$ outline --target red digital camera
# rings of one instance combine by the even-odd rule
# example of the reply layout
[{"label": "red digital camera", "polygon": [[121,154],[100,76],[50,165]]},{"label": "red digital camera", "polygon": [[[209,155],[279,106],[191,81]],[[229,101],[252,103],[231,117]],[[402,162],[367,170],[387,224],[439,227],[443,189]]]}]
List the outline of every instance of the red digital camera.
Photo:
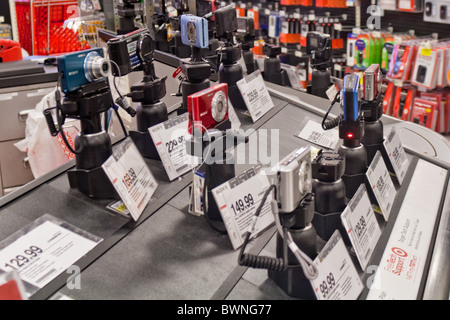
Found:
[{"label": "red digital camera", "polygon": [[188,98],[189,128],[189,133],[192,133],[193,125],[202,133],[209,129],[213,128],[228,118],[228,85],[225,83],[220,83],[191,95]]}]

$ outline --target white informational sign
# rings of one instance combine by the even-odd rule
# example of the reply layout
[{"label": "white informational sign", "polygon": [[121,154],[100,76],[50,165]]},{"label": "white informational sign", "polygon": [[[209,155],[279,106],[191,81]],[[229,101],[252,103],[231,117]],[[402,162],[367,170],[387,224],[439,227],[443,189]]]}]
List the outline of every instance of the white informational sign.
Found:
[{"label": "white informational sign", "polygon": [[[213,195],[221,214],[229,236],[235,250],[243,244],[243,239],[246,233],[252,225],[256,210],[270,184],[266,175],[260,174],[262,168],[261,164],[243,173],[212,190]],[[252,232],[252,237],[257,236],[260,231],[262,231],[274,222],[274,219],[271,207],[272,193],[270,193],[266,200],[259,216],[256,221],[256,225]]]},{"label": "white informational sign", "polygon": [[395,127],[393,127],[387,138],[383,143],[395,173],[400,184],[402,183],[407,171],[409,165],[409,161],[407,157],[399,136],[396,131]]},{"label": "white informational sign", "polygon": [[260,70],[257,70],[249,75],[245,76],[236,83],[244,99],[244,101],[250,113],[253,122],[255,122],[259,119],[271,109],[275,106],[274,105],[269,93],[265,84]]},{"label": "white informational sign", "polygon": [[389,217],[395,198],[396,194],[396,190],[389,173],[380,151],[377,152],[368,169],[366,175],[368,179],[382,213],[385,221],[388,221]]},{"label": "white informational sign", "polygon": [[[78,232],[70,230],[67,223],[62,223],[49,215],[42,217],[29,231],[27,227],[2,242],[7,245],[0,250],[0,269],[7,271],[16,270],[24,284],[28,283],[27,290],[32,290],[27,294],[32,294],[49,283],[91,250],[102,240],[93,236],[87,237],[81,234],[88,234],[82,231]],[[73,230],[77,229],[73,226]]]},{"label": "white informational sign", "polygon": [[186,152],[186,142],[185,138],[188,133],[188,113],[183,114],[156,125],[148,129],[162,162],[168,176],[171,181],[191,170],[191,164]]},{"label": "white informational sign", "polygon": [[144,160],[142,156],[130,137],[127,137],[118,147],[114,149],[113,154],[102,166],[106,174],[129,211],[133,219],[137,221],[145,208],[158,185],[158,184]]},{"label": "white informational sign", "polygon": [[365,270],[375,248],[379,238],[381,235],[381,230],[379,226],[367,192],[366,186],[362,183],[359,188],[341,215],[341,219],[344,227],[345,227],[362,269]]},{"label": "white informational sign", "polygon": [[298,135],[300,138],[310,142],[317,145],[324,147],[328,149],[335,150],[337,146],[340,141],[339,137],[339,133],[337,129],[326,130],[326,131],[322,128],[321,124],[311,120],[309,120],[305,126]]},{"label": "white informational sign", "polygon": [[419,160],[416,167],[403,202],[397,217],[382,257],[372,278],[370,290],[367,297],[368,300],[379,299],[388,300],[392,299],[401,300],[416,300],[422,283],[426,263],[433,246],[431,245],[442,197],[442,191],[445,189],[447,170],[424,160]]},{"label": "white informational sign", "polygon": [[318,300],[356,300],[359,296],[363,288],[362,282],[347,250],[341,235],[337,229],[314,261],[318,269],[318,274],[317,278],[311,281],[312,286]]}]

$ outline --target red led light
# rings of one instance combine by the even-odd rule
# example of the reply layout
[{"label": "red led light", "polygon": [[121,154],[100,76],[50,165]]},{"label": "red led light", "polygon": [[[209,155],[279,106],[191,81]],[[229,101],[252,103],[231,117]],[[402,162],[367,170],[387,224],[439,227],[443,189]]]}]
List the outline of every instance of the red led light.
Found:
[{"label": "red led light", "polygon": [[349,138],[353,138],[353,134],[352,133],[348,133],[347,136]]}]

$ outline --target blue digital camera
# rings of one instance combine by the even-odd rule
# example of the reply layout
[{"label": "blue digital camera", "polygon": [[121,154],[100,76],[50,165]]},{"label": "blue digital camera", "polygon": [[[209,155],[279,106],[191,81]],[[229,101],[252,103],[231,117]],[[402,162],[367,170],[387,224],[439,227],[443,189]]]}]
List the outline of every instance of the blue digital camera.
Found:
[{"label": "blue digital camera", "polygon": [[343,112],[343,121],[357,121],[359,117],[360,111],[360,105],[359,101],[360,95],[360,77],[355,74],[349,74],[344,77],[343,84],[343,88],[341,92],[341,97]]},{"label": "blue digital camera", "polygon": [[65,56],[58,57],[57,62],[59,71],[62,75],[61,80],[61,88],[64,93],[76,91],[82,86],[92,82],[103,80],[107,77],[110,71],[110,63],[104,56],[104,52],[102,48],[95,48],[64,55]]},{"label": "blue digital camera", "polygon": [[208,47],[209,43],[208,26],[208,21],[204,18],[199,17],[189,14],[185,15],[182,15],[180,20],[181,30],[181,35],[182,43],[186,45],[193,46],[200,48],[204,48]]}]

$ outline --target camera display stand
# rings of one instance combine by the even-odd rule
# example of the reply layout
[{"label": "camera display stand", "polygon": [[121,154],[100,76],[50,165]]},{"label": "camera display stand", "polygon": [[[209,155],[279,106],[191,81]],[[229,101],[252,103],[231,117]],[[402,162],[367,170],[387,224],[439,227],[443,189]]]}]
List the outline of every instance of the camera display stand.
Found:
[{"label": "camera display stand", "polygon": [[188,96],[195,93],[210,87],[210,82],[209,78],[211,74],[211,67],[209,63],[203,60],[201,52],[201,49],[191,45],[191,58],[187,59],[182,59],[180,62],[180,66],[183,72],[186,77],[186,80],[183,80],[181,84],[182,98],[182,103],[181,107],[176,110],[179,115],[188,112]]},{"label": "camera display stand", "polygon": [[331,74],[329,70],[325,68],[326,69],[322,69],[316,68],[318,69],[313,69],[311,81],[311,86],[310,90],[312,95],[319,96],[317,97],[327,98],[327,97],[326,93],[329,88],[331,84]]},{"label": "camera display stand", "polygon": [[138,29],[135,25],[135,21],[136,13],[134,4],[140,2],[138,1],[128,0],[124,0],[123,3],[117,4],[117,13],[119,17],[119,28],[117,32],[118,35],[122,35],[134,31]]},{"label": "camera display stand", "polygon": [[383,134],[384,130],[383,124],[380,119],[382,115],[383,110],[381,92],[374,101],[361,101],[361,109],[363,113],[364,123],[364,135],[360,142],[365,146],[367,152],[368,164],[370,164],[375,156],[376,152],[381,150],[382,154],[384,150],[383,146],[384,138]]},{"label": "camera display stand", "polygon": [[361,184],[365,183],[365,176],[367,169],[367,152],[364,145],[359,143],[357,145],[351,144],[346,144],[346,140],[344,138],[344,144],[339,148],[338,153],[345,156],[345,171],[342,177],[346,188],[346,195],[348,199],[351,199]]},{"label": "camera display stand", "polygon": [[[315,259],[318,253],[317,242],[317,234],[315,229],[311,222],[314,217],[315,205],[314,194],[309,194],[292,213],[286,214],[280,214],[281,224],[283,225],[290,224],[289,230],[296,245],[306,254],[312,259]],[[289,249],[288,256],[288,265],[286,271],[279,271],[269,270],[268,275],[278,286],[290,296],[299,299],[304,299],[315,300],[316,296],[309,280],[305,275],[303,270],[293,253]],[[279,234],[277,234],[276,245],[276,254],[277,258],[282,259],[284,255],[285,247],[284,241]]]},{"label": "camera display stand", "polygon": [[[222,233],[227,233],[226,229],[219,209],[213,195],[212,190],[218,186],[226,182],[235,177],[235,169],[234,158],[232,154],[225,151],[226,147],[232,144],[236,145],[241,142],[248,142],[245,138],[231,131],[231,121],[228,119],[219,124],[213,129],[207,130],[202,134],[197,131],[193,133],[193,139],[187,142],[187,153],[205,160],[197,169],[205,174],[204,197],[204,214],[205,218],[212,228]],[[223,156],[221,160],[216,160],[215,150],[220,150]],[[195,151],[201,151],[201,154],[196,154]],[[213,158],[215,162],[208,161]],[[232,139],[232,142],[226,142]]]},{"label": "camera display stand", "polygon": [[227,83],[228,89],[229,98],[234,108],[243,109],[247,109],[245,102],[239,89],[236,83],[243,78],[243,71],[242,67],[238,62],[242,55],[241,49],[238,44],[234,44],[230,41],[226,41],[224,47],[217,50],[218,58],[221,63],[219,67],[218,76],[220,83]]},{"label": "camera display stand", "polygon": [[312,162],[312,176],[313,180],[312,189],[315,196],[315,215],[312,222],[318,234],[323,240],[328,241],[331,237],[337,228],[345,240],[349,241],[348,237],[345,236],[347,233],[341,222],[340,215],[346,207],[346,188],[342,179],[345,169],[345,159],[337,153],[331,152],[324,152],[320,151],[316,158]]},{"label": "camera display stand", "polygon": [[70,187],[78,189],[80,192],[92,198],[98,198],[109,199],[107,198],[120,199],[112,184],[106,175],[101,166],[112,154],[112,147],[110,137],[106,131],[102,129],[101,122],[101,113],[106,112],[112,105],[112,99],[109,87],[106,82],[95,82],[83,86],[80,90],[70,93],[66,93],[62,108],[63,113],[80,119],[81,129],[75,140],[75,150],[79,150],[76,155],[76,168],[68,171],[68,175]]},{"label": "camera display stand", "polygon": [[160,79],[155,76],[153,63],[143,63],[144,77],[143,81],[131,87],[131,94],[133,102],[140,102],[136,109],[136,116],[137,130],[129,131],[130,136],[143,157],[157,160],[161,160],[159,154],[148,130],[151,127],[167,120],[168,120],[168,113],[166,105],[160,99],[164,97],[166,93],[166,87],[165,85],[166,77]]},{"label": "camera display stand", "polygon": [[280,59],[278,55],[281,54],[281,47],[270,46],[266,45],[263,49],[264,53],[268,56],[264,60],[264,80],[276,84],[283,86],[290,86],[290,82],[286,70],[281,69],[281,64]]}]

